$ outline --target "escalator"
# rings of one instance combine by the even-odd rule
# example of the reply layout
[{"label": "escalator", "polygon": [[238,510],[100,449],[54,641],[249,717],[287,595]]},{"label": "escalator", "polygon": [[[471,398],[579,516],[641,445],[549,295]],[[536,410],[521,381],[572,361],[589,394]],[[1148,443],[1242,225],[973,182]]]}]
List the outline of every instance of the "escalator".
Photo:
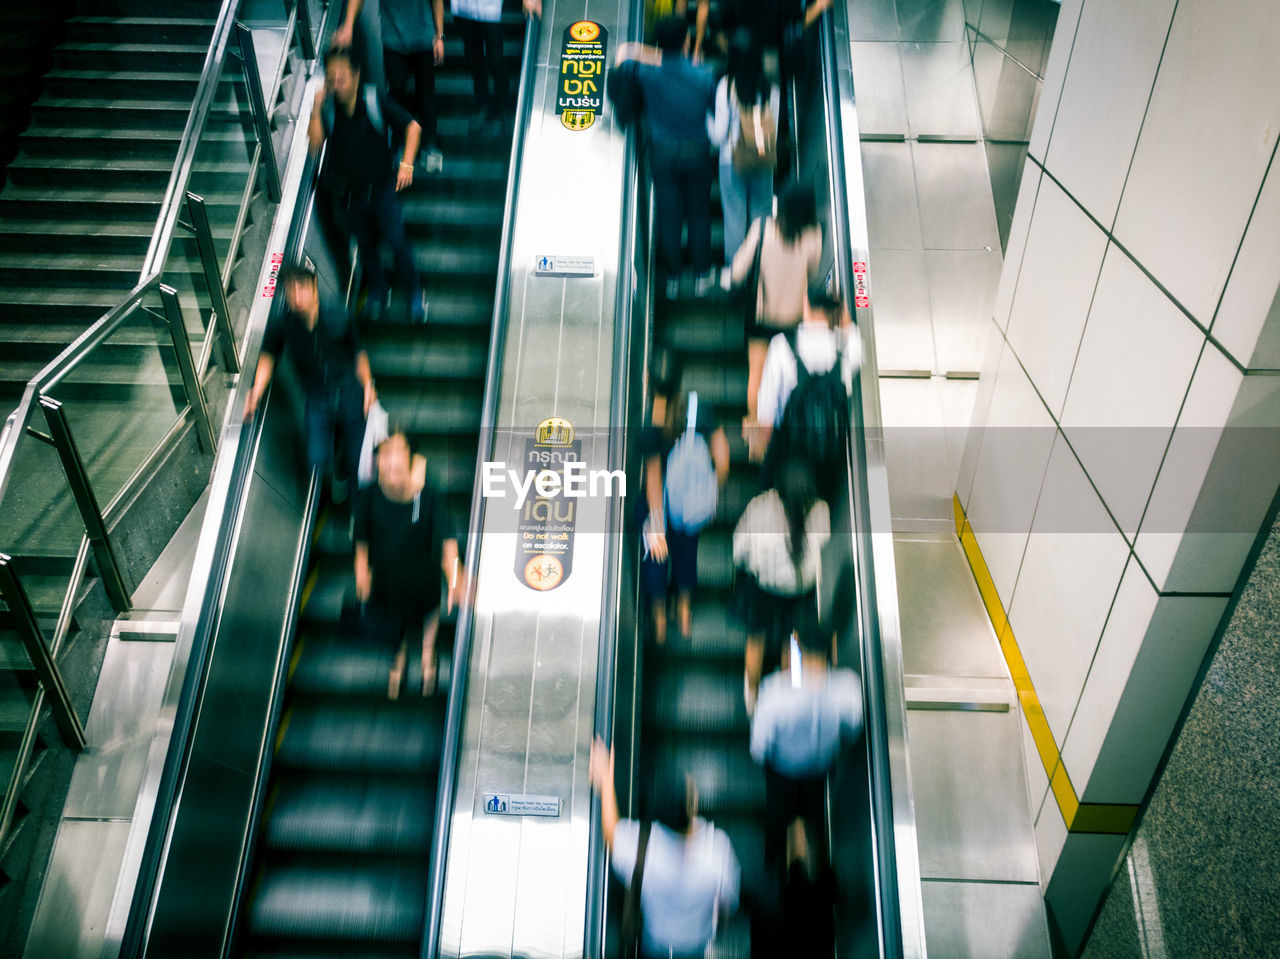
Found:
[{"label": "escalator", "polygon": [[[352,550],[348,510],[334,506],[317,522],[303,596],[258,842],[242,912],[239,947],[244,956],[365,955],[417,957],[424,926],[436,790],[445,720],[445,696],[422,696],[420,658],[411,641],[407,689],[394,703],[387,698],[390,651],[337,628],[344,595],[351,588]],[[511,147],[509,135],[488,140],[468,134],[471,82],[459,44],[451,39],[436,79],[444,173],[420,177],[403,197],[406,227],[421,272],[427,307],[426,326],[404,325],[394,304],[389,320],[361,328],[383,406],[427,460],[428,475],[445,496],[461,541],[470,508],[503,217],[503,193]],[[519,76],[524,23],[517,7],[504,16],[504,51],[512,78]],[[443,623],[436,647],[442,654],[439,690],[448,689],[446,660],[453,630]]]},{"label": "escalator", "polygon": [[[723,298],[656,303],[652,312],[652,344],[672,352],[683,371],[682,392],[697,391],[700,403],[712,404],[731,442],[731,470],[715,521],[701,533],[691,640],[680,639],[672,621],[664,647],[640,634],[633,737],[626,742],[625,694],[613,721],[615,741],[630,758],[631,789],[655,775],[676,782],[687,772],[697,786],[699,813],[729,834],[742,869],[740,910],[717,930],[713,953],[717,957],[761,956],[762,916],[778,894],[777,880],[765,872],[765,775],[749,756],[749,722],[743,696],[745,629],[730,615],[733,528],[751,496],[759,491],[757,467],[748,461],[739,426],[746,412],[746,362],[741,322]],[[836,955],[903,955],[894,864],[894,809],[886,767],[891,740],[884,730],[883,690],[869,533],[863,400],[856,381],[851,412],[856,427],[845,499],[831,503],[833,538],[824,554],[823,575],[839,582],[820,597],[824,617],[837,634],[838,662],[862,674],[867,713],[867,736],[841,757],[829,780],[827,853],[835,874]],[[839,90],[831,22],[807,33],[803,71],[790,88],[791,176],[815,185],[827,248],[822,269],[841,290],[853,290],[853,246],[844,204],[849,196],[839,151]],[[859,309],[858,322],[869,322],[869,314]]]}]

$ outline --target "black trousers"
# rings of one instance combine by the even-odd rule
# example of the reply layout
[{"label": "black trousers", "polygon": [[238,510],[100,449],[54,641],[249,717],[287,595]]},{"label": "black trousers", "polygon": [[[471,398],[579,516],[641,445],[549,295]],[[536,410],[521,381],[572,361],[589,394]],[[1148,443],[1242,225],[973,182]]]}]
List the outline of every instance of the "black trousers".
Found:
[{"label": "black trousers", "polygon": [[510,98],[510,77],[502,49],[503,39],[501,22],[476,21],[463,17],[455,17],[454,22],[463,38],[465,53],[473,80],[476,106],[496,116],[508,109]]},{"label": "black trousers", "polygon": [[416,265],[404,229],[400,201],[393,184],[389,182],[358,187],[347,193],[344,215],[347,227],[358,243],[370,297],[384,297],[390,288],[381,256],[380,239],[390,247],[395,265],[395,280],[414,297],[420,289]]},{"label": "black trousers", "polygon": [[[437,113],[435,101],[435,72],[434,55],[431,49],[404,53],[384,48],[384,66],[390,95],[417,120],[422,129],[421,144],[424,149],[437,143]],[[413,95],[409,93],[410,78],[413,82]]]},{"label": "black trousers", "polygon": [[803,779],[793,779],[782,775],[766,764],[764,768],[766,785],[766,831],[765,840],[766,860],[770,862],[780,861],[786,849],[786,830],[796,817],[803,818],[813,842],[825,842],[826,831],[825,798],[826,775]]},{"label": "black trousers", "polygon": [[711,268],[710,235],[711,231],[710,214],[713,175],[715,170],[705,141],[672,144],[652,140],[650,150],[656,221],[658,225],[657,264],[668,279],[678,277],[682,267],[681,236],[686,223],[690,266],[697,273],[704,273]]}]

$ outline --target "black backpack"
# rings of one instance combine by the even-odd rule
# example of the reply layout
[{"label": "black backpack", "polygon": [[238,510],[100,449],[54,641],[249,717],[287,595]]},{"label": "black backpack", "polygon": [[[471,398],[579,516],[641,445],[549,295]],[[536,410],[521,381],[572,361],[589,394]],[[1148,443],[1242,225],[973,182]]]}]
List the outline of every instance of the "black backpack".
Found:
[{"label": "black backpack", "polygon": [[835,361],[829,371],[817,375],[810,373],[799,356],[796,343],[796,329],[786,333],[786,340],[796,360],[798,382],[787,400],[778,429],[788,455],[805,459],[817,471],[844,468],[850,436],[850,422],[848,394],[842,375],[842,344],[837,345]]}]

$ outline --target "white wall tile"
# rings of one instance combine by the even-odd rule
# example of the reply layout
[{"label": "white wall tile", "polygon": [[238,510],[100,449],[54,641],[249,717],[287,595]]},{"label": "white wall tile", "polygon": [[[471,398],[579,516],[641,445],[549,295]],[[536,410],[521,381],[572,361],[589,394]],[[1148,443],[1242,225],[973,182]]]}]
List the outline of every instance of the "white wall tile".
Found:
[{"label": "white wall tile", "polygon": [[971,507],[971,493],[995,386],[997,374],[1002,355],[1006,349],[1004,338],[996,325],[989,324],[984,357],[967,427],[956,482],[956,492],[966,513]]},{"label": "white wall tile", "polygon": [[[1032,129],[1029,153],[1041,162],[1045,160],[1065,78],[1071,56],[1079,19],[1085,0],[1063,0],[1056,24],[1044,77],[1044,83]],[[1107,0],[1093,0],[1098,4]]]},{"label": "white wall tile", "polygon": [[1046,900],[1065,942],[1068,955],[1076,955],[1098,903],[1110,882],[1112,874],[1126,842],[1126,836],[1075,833],[1068,837],[1062,848],[1046,893]]},{"label": "white wall tile", "polygon": [[939,373],[980,371],[996,287],[999,281],[1002,262],[1000,252],[930,250],[925,252],[930,301],[932,308],[933,338]]},{"label": "white wall tile", "polygon": [[1046,168],[1108,229],[1115,217],[1175,5],[1175,0],[1148,0],[1142,3],[1089,2],[1082,10],[1047,155]]},{"label": "white wall tile", "polygon": [[982,132],[978,111],[971,64],[966,42],[961,39],[948,42],[902,42],[899,46],[905,83],[910,134],[914,136],[945,136],[980,137]]},{"label": "white wall tile", "polygon": [[1212,317],[1256,199],[1280,129],[1280,56],[1280,5],[1252,0],[1219,0],[1213,3],[1185,3],[1178,5],[1114,229],[1117,237],[1206,327]]},{"label": "white wall tile", "polygon": [[1212,333],[1242,366],[1255,368],[1280,368],[1280,298],[1276,295],[1280,286],[1280,168],[1274,162],[1264,184],[1211,329]]},{"label": "white wall tile", "polygon": [[1045,177],[1037,197],[1007,329],[1009,341],[1054,416],[1060,416],[1108,241],[1104,234],[1055,183]]},{"label": "white wall tile", "polygon": [[894,531],[945,531],[953,522],[952,494],[954,489],[954,476],[948,468],[941,402],[941,379],[904,379],[882,378],[879,383],[883,416],[885,457],[888,474],[892,522]]},{"label": "white wall tile", "polygon": [[1024,165],[1012,221],[999,284],[993,308],[993,316],[1001,329],[1006,329],[1022,263],[1030,225],[1042,176],[1040,166],[1028,160]]},{"label": "white wall tile", "polygon": [[1089,474],[1127,537],[1134,537],[1204,341],[1204,334],[1174,306],[1114,244],[1108,249],[1070,383],[1061,420],[1062,426]]},{"label": "white wall tile", "polygon": [[1009,611],[1011,626],[1056,742],[1061,748],[1130,552],[1107,516],[1100,501],[1065,441],[1055,442]]},{"label": "white wall tile", "polygon": [[1010,350],[1003,352],[986,421],[982,428],[981,447],[975,473],[968,515],[999,595],[1006,608],[1010,602],[1055,433],[1053,423]]},{"label": "white wall tile", "polygon": [[1139,804],[1144,797],[1226,605],[1226,598],[1196,597],[1158,597],[1143,572],[1132,562],[1115,604],[1063,752],[1064,761],[1082,802]]},{"label": "white wall tile", "polygon": [[911,146],[914,162],[924,245],[928,249],[998,250],[1000,245],[985,151],[981,143],[939,142],[914,142]]},{"label": "white wall tile", "polygon": [[1046,798],[1036,821],[1035,838],[1040,869],[1040,879],[1042,892],[1047,890],[1068,838],[1068,831],[1054,796],[1050,792]]},{"label": "white wall tile", "polygon": [[1212,344],[1206,348],[1144,519],[1136,548],[1153,579],[1163,591],[1231,593],[1280,481],[1280,380],[1267,376],[1242,376]]},{"label": "white wall tile", "polygon": [[879,370],[935,370],[936,364],[928,286],[922,282],[926,274],[925,256],[922,250],[882,250],[874,253],[871,263],[871,290],[875,305],[874,319],[876,339],[876,357]]}]

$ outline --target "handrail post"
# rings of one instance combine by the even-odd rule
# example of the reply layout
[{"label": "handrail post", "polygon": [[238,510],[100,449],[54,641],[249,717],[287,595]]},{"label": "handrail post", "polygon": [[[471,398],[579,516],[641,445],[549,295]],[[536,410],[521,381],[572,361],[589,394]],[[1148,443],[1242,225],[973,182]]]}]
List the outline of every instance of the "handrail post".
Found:
[{"label": "handrail post", "polygon": [[187,332],[175,289],[163,283],[158,287],[182,379],[187,400],[195,419],[196,432],[201,448],[208,453],[216,452],[216,441],[209,418],[207,402],[195,364]]},{"label": "handrail post", "polygon": [[281,202],[282,188],[271,136],[270,117],[266,105],[253,42],[251,29],[238,20],[235,25],[237,34],[243,70],[258,141],[262,152],[261,160],[266,167],[268,195],[273,203]]},{"label": "handrail post", "polygon": [[62,403],[42,394],[39,401],[50,429],[59,458],[88,536],[92,544],[98,571],[108,596],[117,611],[122,613],[132,608],[131,598],[122,578],[103,518],[82,459],[75,444]]},{"label": "handrail post", "polygon": [[236,350],[235,334],[231,323],[228,303],[203,198],[191,191],[186,192],[188,210],[212,303],[214,313],[213,322],[206,331],[206,335],[213,336],[219,342],[222,367],[227,374],[233,375],[239,372],[239,362]]},{"label": "handrail post", "polygon": [[308,0],[286,0],[286,7],[291,7],[296,13],[296,30],[302,49],[304,59],[313,61],[316,57],[316,47]]},{"label": "handrail post", "polygon": [[11,557],[0,552],[0,591],[15,622],[17,631],[38,678],[50,700],[54,719],[67,746],[81,752],[87,746],[84,728],[71,703],[69,695],[28,598],[13,568]]}]

